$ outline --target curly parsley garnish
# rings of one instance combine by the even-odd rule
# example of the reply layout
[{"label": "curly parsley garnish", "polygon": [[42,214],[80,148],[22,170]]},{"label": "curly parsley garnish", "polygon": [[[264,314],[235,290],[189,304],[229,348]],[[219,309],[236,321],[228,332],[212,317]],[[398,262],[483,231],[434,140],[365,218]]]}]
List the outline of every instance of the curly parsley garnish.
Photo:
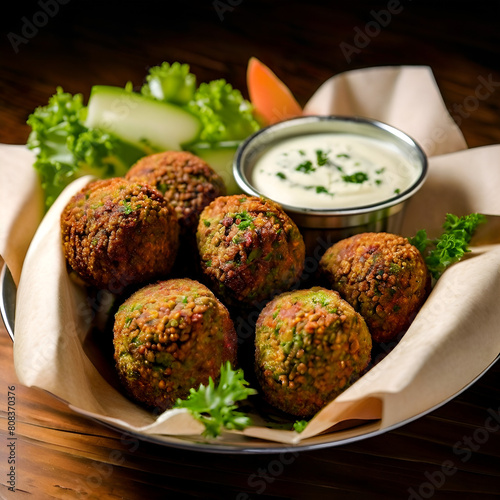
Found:
[{"label": "curly parsley garnish", "polygon": [[419,230],[414,237],[409,239],[410,243],[414,245],[421,253],[433,278],[437,280],[450,265],[458,261],[469,251],[468,246],[478,225],[486,221],[486,217],[481,214],[474,213],[460,217],[452,214],[447,214],[443,228],[443,233],[437,239],[429,239],[425,230]]},{"label": "curly parsley garnish", "polygon": [[205,426],[204,435],[208,437],[216,437],[220,435],[223,428],[230,430],[241,430],[251,424],[251,419],[242,412],[236,411],[238,407],[236,403],[245,399],[249,396],[256,394],[257,390],[247,387],[248,383],[244,378],[242,369],[233,370],[229,361],[221,367],[220,380],[216,386],[211,376],[207,386],[201,384],[198,389],[191,389],[188,398],[184,400],[178,399],[174,408],[187,408],[193,416]]}]

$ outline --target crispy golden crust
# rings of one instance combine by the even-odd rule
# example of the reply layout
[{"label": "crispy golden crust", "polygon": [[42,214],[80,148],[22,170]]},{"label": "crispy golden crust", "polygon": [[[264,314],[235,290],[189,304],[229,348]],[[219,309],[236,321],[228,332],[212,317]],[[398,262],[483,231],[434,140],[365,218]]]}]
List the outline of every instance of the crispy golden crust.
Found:
[{"label": "crispy golden crust", "polygon": [[290,288],[297,280],[302,273],[305,256],[305,248],[303,239],[296,225],[277,203],[263,198],[239,195],[216,198],[201,214],[197,234],[197,243],[203,272],[211,281],[214,291],[230,303],[250,303],[259,302]]},{"label": "crispy golden crust", "polygon": [[174,212],[159,191],[149,186],[131,182],[121,178],[91,182],[72,198],[63,211],[61,217],[61,229],[64,254],[70,267],[88,284],[115,292],[120,292],[128,285],[141,283],[167,275],[173,264],[178,246],[178,223]]},{"label": "crispy golden crust", "polygon": [[320,287],[284,293],[268,303],[259,316],[256,327],[255,352],[256,374],[266,400],[274,406],[295,416],[308,417],[313,415],[347,388],[359,377],[369,364],[372,344],[370,335],[364,320],[346,301],[342,300],[337,292]]},{"label": "crispy golden crust", "polygon": [[206,385],[211,377],[215,380],[219,377],[221,364],[227,362],[236,363],[237,340],[235,330],[227,310],[204,285],[189,279],[172,279],[144,287],[124,302],[115,316],[114,333],[115,362],[120,379],[131,397],[147,406],[163,411],[172,407],[178,398],[187,398],[190,388],[196,388],[202,383]]},{"label": "crispy golden crust", "polygon": [[330,247],[320,261],[320,269],[331,285],[346,300],[365,318],[374,341],[383,342],[392,340],[407,329],[416,314],[423,304],[430,290],[431,278],[423,259],[417,248],[410,244],[406,238],[388,233],[363,233],[343,240]]},{"label": "crispy golden crust", "polygon": [[200,213],[213,199],[226,193],[226,189],[222,178],[202,159],[188,152],[182,151],[166,151],[146,156],[140,160],[126,173],[126,178],[131,181],[149,184],[161,191],[168,202],[174,208],[180,224],[181,232],[195,233]]}]

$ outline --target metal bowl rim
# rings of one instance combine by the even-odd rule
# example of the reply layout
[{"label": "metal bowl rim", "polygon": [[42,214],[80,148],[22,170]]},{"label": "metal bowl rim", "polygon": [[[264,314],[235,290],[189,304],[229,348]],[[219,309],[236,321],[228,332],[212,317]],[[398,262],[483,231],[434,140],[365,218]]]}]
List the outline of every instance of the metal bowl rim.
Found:
[{"label": "metal bowl rim", "polygon": [[404,191],[384,201],[355,207],[329,209],[306,208],[280,203],[285,211],[297,214],[322,217],[326,216],[333,217],[340,217],[348,215],[359,215],[386,209],[409,199],[421,188],[428,174],[428,163],[426,154],[417,142],[406,133],[386,123],[376,120],[367,118],[337,115],[304,115],[266,126],[257,131],[242,142],[237,149],[233,162],[233,174],[237,183],[242,190],[251,195],[260,197],[264,196],[248,182],[242,171],[242,156],[251,143],[261,135],[270,133],[270,131],[285,128],[292,128],[295,123],[302,122],[336,121],[350,123],[359,123],[380,129],[409,144],[416,151],[421,163],[421,172],[418,178]]}]

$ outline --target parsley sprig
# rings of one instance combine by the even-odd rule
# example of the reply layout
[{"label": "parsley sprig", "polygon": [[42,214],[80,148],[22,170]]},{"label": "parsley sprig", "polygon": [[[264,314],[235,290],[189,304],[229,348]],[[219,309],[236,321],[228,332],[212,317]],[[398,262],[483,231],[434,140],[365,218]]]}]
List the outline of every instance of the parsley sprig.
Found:
[{"label": "parsley sprig", "polygon": [[201,384],[198,389],[191,389],[188,398],[184,400],[178,399],[174,408],[187,408],[193,416],[205,426],[204,435],[208,437],[216,437],[220,435],[223,428],[230,430],[241,430],[251,424],[251,418],[241,412],[236,411],[238,407],[236,403],[245,399],[249,396],[258,393],[255,389],[247,387],[248,383],[244,378],[243,369],[233,370],[229,361],[221,366],[220,380],[216,386],[211,376],[207,386]]},{"label": "parsley sprig", "polygon": [[419,230],[416,234],[410,241],[422,254],[429,270],[436,281],[450,265],[458,261],[469,251],[468,246],[475,231],[478,225],[486,221],[486,217],[481,214],[474,213],[460,217],[452,214],[447,214],[443,228],[443,233],[437,239],[429,239],[425,230]]}]

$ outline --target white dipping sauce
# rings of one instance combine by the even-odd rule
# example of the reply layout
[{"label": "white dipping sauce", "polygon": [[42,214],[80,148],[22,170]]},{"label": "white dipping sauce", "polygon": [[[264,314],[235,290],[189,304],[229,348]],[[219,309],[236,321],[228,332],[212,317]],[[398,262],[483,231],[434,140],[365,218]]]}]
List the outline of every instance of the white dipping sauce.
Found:
[{"label": "white dipping sauce", "polygon": [[420,169],[400,152],[395,145],[376,139],[348,133],[320,133],[287,139],[278,143],[263,153],[254,166],[252,173],[251,183],[263,195],[280,203],[296,207],[322,209],[350,208],[373,204],[390,199],[411,186],[420,175]]}]

